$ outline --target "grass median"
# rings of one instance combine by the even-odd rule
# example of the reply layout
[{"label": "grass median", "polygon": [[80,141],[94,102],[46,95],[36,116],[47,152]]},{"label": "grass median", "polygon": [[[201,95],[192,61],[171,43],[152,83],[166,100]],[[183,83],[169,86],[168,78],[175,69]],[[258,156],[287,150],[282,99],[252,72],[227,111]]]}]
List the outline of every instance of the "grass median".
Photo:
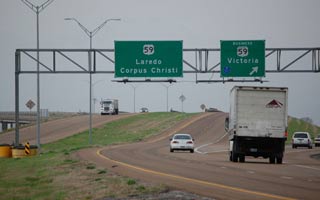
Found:
[{"label": "grass median", "polygon": [[106,169],[96,167],[95,164],[79,160],[73,157],[71,153],[80,149],[101,146],[139,141],[151,136],[158,134],[184,120],[196,114],[176,113],[147,113],[123,119],[106,124],[103,128],[93,129],[92,134],[92,145],[88,145],[89,141],[88,131],[77,134],[53,143],[42,145],[40,155],[32,157],[17,159],[0,158],[0,199],[23,200],[53,199],[57,200],[62,199],[96,199],[104,197],[125,197],[150,193],[154,193],[166,190],[164,185],[151,186],[132,179],[116,175]]}]

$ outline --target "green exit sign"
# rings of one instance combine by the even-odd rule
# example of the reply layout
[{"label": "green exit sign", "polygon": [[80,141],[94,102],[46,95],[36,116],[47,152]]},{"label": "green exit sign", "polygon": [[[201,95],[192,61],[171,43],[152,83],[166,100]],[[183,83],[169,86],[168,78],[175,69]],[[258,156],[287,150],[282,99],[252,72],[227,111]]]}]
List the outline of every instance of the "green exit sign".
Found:
[{"label": "green exit sign", "polygon": [[220,41],[221,51],[221,77],[265,77],[265,40],[239,40],[235,41]]},{"label": "green exit sign", "polygon": [[183,48],[183,44],[182,41],[115,41],[115,78],[124,77],[183,77],[183,56],[182,52]]}]

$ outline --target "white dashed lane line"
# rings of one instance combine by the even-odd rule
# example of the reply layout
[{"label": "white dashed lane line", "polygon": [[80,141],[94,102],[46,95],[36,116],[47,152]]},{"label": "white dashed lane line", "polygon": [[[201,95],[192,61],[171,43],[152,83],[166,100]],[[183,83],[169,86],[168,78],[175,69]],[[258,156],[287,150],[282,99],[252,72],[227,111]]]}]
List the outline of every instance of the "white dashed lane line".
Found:
[{"label": "white dashed lane line", "polygon": [[293,178],[294,177],[283,176],[279,177],[283,179],[292,180]]},{"label": "white dashed lane line", "polygon": [[294,166],[307,169],[315,170],[320,171],[320,169],[315,167],[313,167],[302,165],[292,165]]}]

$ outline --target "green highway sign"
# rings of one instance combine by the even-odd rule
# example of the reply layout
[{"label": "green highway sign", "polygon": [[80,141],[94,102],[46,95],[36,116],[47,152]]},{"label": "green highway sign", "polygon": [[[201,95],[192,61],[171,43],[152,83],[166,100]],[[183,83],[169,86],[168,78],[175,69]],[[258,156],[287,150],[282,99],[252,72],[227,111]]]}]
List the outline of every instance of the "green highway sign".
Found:
[{"label": "green highway sign", "polygon": [[183,77],[183,45],[182,41],[115,41],[115,78],[124,77]]},{"label": "green highway sign", "polygon": [[265,77],[265,40],[251,40],[253,41],[245,40],[239,40],[237,41],[220,41],[221,55],[220,54],[221,64],[221,77]]}]

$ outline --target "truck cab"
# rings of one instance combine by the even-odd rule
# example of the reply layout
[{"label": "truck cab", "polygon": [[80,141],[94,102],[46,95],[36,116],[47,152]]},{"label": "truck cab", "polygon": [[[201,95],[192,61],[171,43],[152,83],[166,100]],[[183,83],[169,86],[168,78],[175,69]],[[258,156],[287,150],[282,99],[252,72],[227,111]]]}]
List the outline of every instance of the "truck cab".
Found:
[{"label": "truck cab", "polygon": [[117,115],[119,111],[118,106],[118,100],[114,99],[104,99],[106,100],[101,100],[100,104],[101,106],[101,115]]}]

